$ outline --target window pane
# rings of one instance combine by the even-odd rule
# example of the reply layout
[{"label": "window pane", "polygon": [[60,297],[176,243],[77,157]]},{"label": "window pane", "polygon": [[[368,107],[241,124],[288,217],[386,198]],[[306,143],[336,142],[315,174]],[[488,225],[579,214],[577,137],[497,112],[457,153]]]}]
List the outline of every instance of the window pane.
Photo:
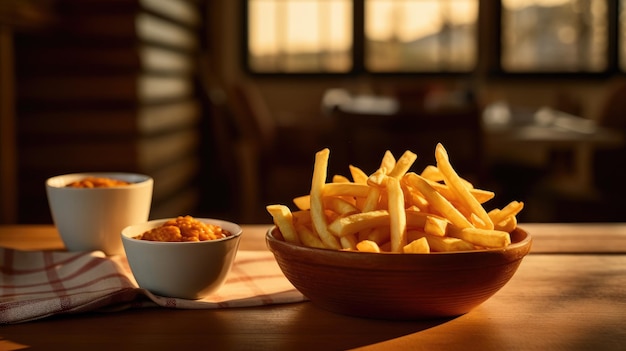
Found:
[{"label": "window pane", "polygon": [[352,68],[352,0],[249,0],[248,33],[248,64],[252,71],[259,72],[314,73],[347,72]]},{"label": "window pane", "polygon": [[476,27],[478,15],[478,0],[365,0],[365,64],[368,70],[373,72],[410,71],[470,71],[475,67],[477,53],[477,38]]},{"label": "window pane", "polygon": [[607,69],[607,5],[606,0],[502,0],[502,68],[507,72],[599,72]]}]

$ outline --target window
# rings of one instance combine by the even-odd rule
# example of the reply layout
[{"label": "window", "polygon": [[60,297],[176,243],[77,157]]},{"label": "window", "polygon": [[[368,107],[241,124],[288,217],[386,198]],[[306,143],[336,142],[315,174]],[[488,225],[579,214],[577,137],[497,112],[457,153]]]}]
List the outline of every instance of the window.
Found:
[{"label": "window", "polygon": [[245,0],[245,49],[246,66],[251,73],[324,74],[351,74],[356,73],[389,74],[398,73],[431,74],[436,73],[469,74],[475,72],[480,57],[489,66],[481,65],[483,70],[508,74],[544,73],[553,74],[603,74],[626,70],[626,0],[507,0],[493,1],[471,0]]},{"label": "window", "polygon": [[[470,72],[476,63],[478,0],[247,0],[247,25],[246,64],[251,71],[257,73],[345,73],[357,71],[361,67],[370,72]],[[363,23],[363,27],[357,27],[357,23]],[[363,17],[357,18],[358,12]]]},{"label": "window", "polygon": [[352,0],[249,0],[248,5],[248,25],[247,29],[248,45],[248,67],[255,72],[273,72],[294,73],[301,72],[334,73],[347,72],[352,69]]},{"label": "window", "polygon": [[381,72],[428,71],[432,72],[453,71],[472,71],[476,62],[477,35],[476,28],[478,9],[478,0],[365,0],[365,66],[369,72]]},{"label": "window", "polygon": [[608,66],[607,5],[606,0],[502,0],[502,67],[504,71],[513,72],[601,72],[606,70]]}]

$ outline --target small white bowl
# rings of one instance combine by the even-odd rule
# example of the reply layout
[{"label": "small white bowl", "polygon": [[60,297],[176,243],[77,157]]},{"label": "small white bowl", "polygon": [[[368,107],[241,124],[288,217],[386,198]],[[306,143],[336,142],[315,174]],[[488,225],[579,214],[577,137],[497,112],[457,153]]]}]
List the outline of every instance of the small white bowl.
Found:
[{"label": "small white bowl", "polygon": [[163,242],[134,239],[148,230],[161,225],[171,219],[161,219],[127,227],[122,230],[122,241],[131,270],[139,286],[157,295],[162,296],[189,299],[199,299],[216,291],[223,285],[235,259],[242,232],[241,227],[237,224],[217,219],[195,218],[200,221],[210,224],[218,225],[232,234],[230,236],[220,239],[195,242]]},{"label": "small white bowl", "polygon": [[[57,229],[68,251],[87,251],[100,250],[109,255],[123,254],[123,249],[119,234],[122,229],[129,225],[148,221],[152,201],[153,187],[154,180],[149,176],[141,174],[114,172],[92,172],[60,175],[47,179],[45,185],[50,210]],[[89,176],[122,180],[132,184],[112,187],[88,188],[66,187],[70,183],[84,179]]]}]

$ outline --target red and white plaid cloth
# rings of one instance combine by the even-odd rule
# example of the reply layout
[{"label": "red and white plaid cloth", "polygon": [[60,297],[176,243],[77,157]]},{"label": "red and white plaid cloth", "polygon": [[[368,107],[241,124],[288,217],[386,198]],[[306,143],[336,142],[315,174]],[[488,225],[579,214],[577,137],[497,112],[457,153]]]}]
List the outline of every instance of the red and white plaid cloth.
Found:
[{"label": "red and white plaid cloth", "polygon": [[124,256],[107,257],[101,252],[23,251],[4,248],[0,248],[0,324],[19,323],[44,318],[52,315],[78,313],[88,311],[114,311],[135,307],[158,306],[185,309],[209,309],[266,305],[298,302],[307,300],[283,275],[270,251],[239,251],[225,283],[216,293],[200,300],[189,300],[157,296],[143,289],[138,288]]}]

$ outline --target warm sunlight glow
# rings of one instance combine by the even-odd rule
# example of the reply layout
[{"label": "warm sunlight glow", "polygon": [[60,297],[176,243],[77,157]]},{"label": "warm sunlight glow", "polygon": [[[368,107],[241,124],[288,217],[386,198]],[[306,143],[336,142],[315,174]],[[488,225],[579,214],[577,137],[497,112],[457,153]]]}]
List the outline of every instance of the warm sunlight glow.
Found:
[{"label": "warm sunlight glow", "polygon": [[249,12],[249,28],[248,32],[249,38],[249,49],[252,54],[256,56],[272,53],[277,51],[277,28],[276,3],[272,1],[251,1]]},{"label": "warm sunlight glow", "polygon": [[345,50],[351,46],[351,1],[347,0],[293,0],[289,1],[263,0],[250,1],[249,29],[250,45],[250,52],[254,55],[272,54],[280,51],[286,53],[316,52],[322,50]]},{"label": "warm sunlight glow", "polygon": [[[285,35],[288,51],[299,52],[309,52],[319,49],[320,33],[320,10],[317,2],[308,2],[293,3],[293,2],[287,4],[287,22],[285,30],[283,33]],[[323,23],[327,20],[322,19]]]},{"label": "warm sunlight glow", "polygon": [[[432,71],[467,72],[475,68],[478,58],[478,14],[481,0],[357,0],[271,0],[248,0],[248,62],[253,70],[271,72],[346,72],[360,66],[371,72],[413,72]],[[501,0],[501,13],[491,13],[492,5],[485,6],[485,16],[500,15],[486,20],[502,21],[500,64],[505,71],[539,71],[596,72],[606,69],[609,62],[607,58],[607,33],[610,29],[606,21],[608,0]],[[364,5],[363,18],[357,18],[360,27],[355,29],[353,15],[361,15],[360,11],[353,13],[354,3]],[[626,67],[624,56],[626,44],[619,47],[621,65]],[[620,20],[619,40],[624,42],[624,26]],[[353,49],[363,57],[355,58]],[[360,61],[363,65],[354,65],[354,61]],[[352,47],[355,39],[358,45]]]},{"label": "warm sunlight glow", "polygon": [[396,38],[401,41],[406,42],[439,32],[447,16],[448,22],[453,25],[472,23],[476,21],[478,8],[476,1],[460,0],[450,0],[446,1],[434,0],[408,0],[404,1],[382,0],[368,0],[366,4],[366,29],[368,38],[372,40],[384,41]]},{"label": "warm sunlight glow", "polygon": [[547,7],[558,6],[572,2],[569,0],[503,0],[502,2],[505,7],[516,10],[524,7],[531,6],[540,6]]},{"label": "warm sunlight glow", "polygon": [[[606,1],[550,0],[503,0],[503,32],[502,65],[505,71],[517,72],[530,71],[575,71],[598,72],[606,69],[608,62],[606,58],[607,42]],[[525,10],[532,7],[532,11]]]}]

